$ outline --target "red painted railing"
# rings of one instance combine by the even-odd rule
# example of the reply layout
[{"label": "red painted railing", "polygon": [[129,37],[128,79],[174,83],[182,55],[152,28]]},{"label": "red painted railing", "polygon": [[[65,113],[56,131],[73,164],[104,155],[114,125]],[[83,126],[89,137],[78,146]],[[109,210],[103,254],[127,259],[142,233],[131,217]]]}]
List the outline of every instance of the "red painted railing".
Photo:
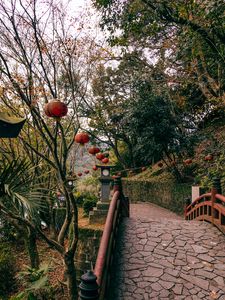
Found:
[{"label": "red painted railing", "polygon": [[124,196],[122,192],[121,179],[117,178],[114,182],[114,193],[110,205],[105,224],[103,233],[100,244],[96,262],[94,272],[97,277],[97,283],[99,287],[99,299],[101,300],[106,299],[106,292],[109,285],[110,279],[110,271],[113,259],[113,250],[115,247],[116,236],[120,222],[123,217],[129,217],[129,203],[128,198]]},{"label": "red painted railing", "polygon": [[219,194],[216,193],[216,189],[213,188],[211,192],[212,193],[207,193],[202,195],[189,205],[186,207],[185,212],[185,219],[188,220],[202,220],[210,222],[220,229],[224,234],[225,232],[225,198],[223,195]]}]

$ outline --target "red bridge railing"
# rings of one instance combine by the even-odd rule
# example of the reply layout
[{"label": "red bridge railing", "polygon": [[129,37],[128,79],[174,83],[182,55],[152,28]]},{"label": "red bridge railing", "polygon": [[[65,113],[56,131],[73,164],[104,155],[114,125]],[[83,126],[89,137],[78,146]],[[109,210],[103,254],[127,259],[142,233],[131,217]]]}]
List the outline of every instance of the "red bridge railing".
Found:
[{"label": "red bridge railing", "polygon": [[79,295],[80,296],[79,300],[88,299],[103,300],[107,299],[107,290],[109,286],[110,280],[110,272],[113,261],[113,251],[115,247],[117,234],[121,221],[123,217],[129,217],[129,202],[128,198],[123,195],[122,188],[121,178],[119,177],[114,180],[114,191],[112,199],[109,208],[104,228],[103,234],[101,239],[97,257],[94,269],[94,272],[88,272],[82,276],[81,280],[80,289],[81,291]]},{"label": "red bridge railing", "polygon": [[207,221],[213,224],[217,227],[224,233],[225,233],[225,196],[218,194],[215,188],[213,188],[211,192],[202,195],[189,205],[186,207],[185,212],[185,219],[188,220],[196,220]]}]

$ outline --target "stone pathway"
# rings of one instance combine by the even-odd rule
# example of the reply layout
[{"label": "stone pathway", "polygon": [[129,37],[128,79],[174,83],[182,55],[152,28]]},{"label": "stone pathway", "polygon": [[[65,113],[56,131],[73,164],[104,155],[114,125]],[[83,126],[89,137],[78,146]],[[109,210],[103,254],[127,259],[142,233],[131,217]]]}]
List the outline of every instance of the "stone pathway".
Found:
[{"label": "stone pathway", "polygon": [[225,236],[210,224],[203,222],[191,221],[189,222],[171,212],[152,204],[131,204],[131,217],[124,220],[119,233],[120,237],[117,244],[109,294],[109,300],[130,300],[134,299],[143,300],[166,300],[170,299],[183,300],[214,299],[225,300]]}]

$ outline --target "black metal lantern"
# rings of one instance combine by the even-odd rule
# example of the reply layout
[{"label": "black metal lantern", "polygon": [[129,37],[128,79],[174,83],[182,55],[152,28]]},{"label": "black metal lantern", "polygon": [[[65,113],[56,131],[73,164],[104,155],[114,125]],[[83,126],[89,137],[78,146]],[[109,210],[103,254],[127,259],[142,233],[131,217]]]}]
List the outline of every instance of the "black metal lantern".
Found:
[{"label": "black metal lantern", "polygon": [[76,176],[71,176],[67,178],[67,186],[72,190],[74,188],[76,179],[77,179]]}]

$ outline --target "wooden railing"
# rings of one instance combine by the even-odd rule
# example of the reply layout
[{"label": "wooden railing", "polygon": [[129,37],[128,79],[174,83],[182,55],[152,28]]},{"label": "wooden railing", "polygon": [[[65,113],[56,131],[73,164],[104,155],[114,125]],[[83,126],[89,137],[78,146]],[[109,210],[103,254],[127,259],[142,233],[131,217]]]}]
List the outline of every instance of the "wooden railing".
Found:
[{"label": "wooden railing", "polygon": [[222,195],[217,193],[215,188],[213,188],[211,192],[202,195],[189,205],[186,207],[185,212],[185,219],[188,220],[201,220],[207,221],[213,224],[217,227],[224,233],[225,233],[225,197]]},{"label": "wooden railing", "polygon": [[128,198],[123,195],[122,188],[121,178],[117,177],[114,181],[114,188],[112,200],[111,200],[106,220],[103,233],[101,240],[93,273],[89,271],[89,272],[82,276],[84,278],[81,278],[82,282],[80,286],[82,290],[80,293],[80,299],[94,299],[103,300],[107,299],[107,290],[109,286],[110,280],[110,273],[113,260],[113,251],[115,247],[117,234],[120,223],[123,217],[129,217],[129,202]]}]

